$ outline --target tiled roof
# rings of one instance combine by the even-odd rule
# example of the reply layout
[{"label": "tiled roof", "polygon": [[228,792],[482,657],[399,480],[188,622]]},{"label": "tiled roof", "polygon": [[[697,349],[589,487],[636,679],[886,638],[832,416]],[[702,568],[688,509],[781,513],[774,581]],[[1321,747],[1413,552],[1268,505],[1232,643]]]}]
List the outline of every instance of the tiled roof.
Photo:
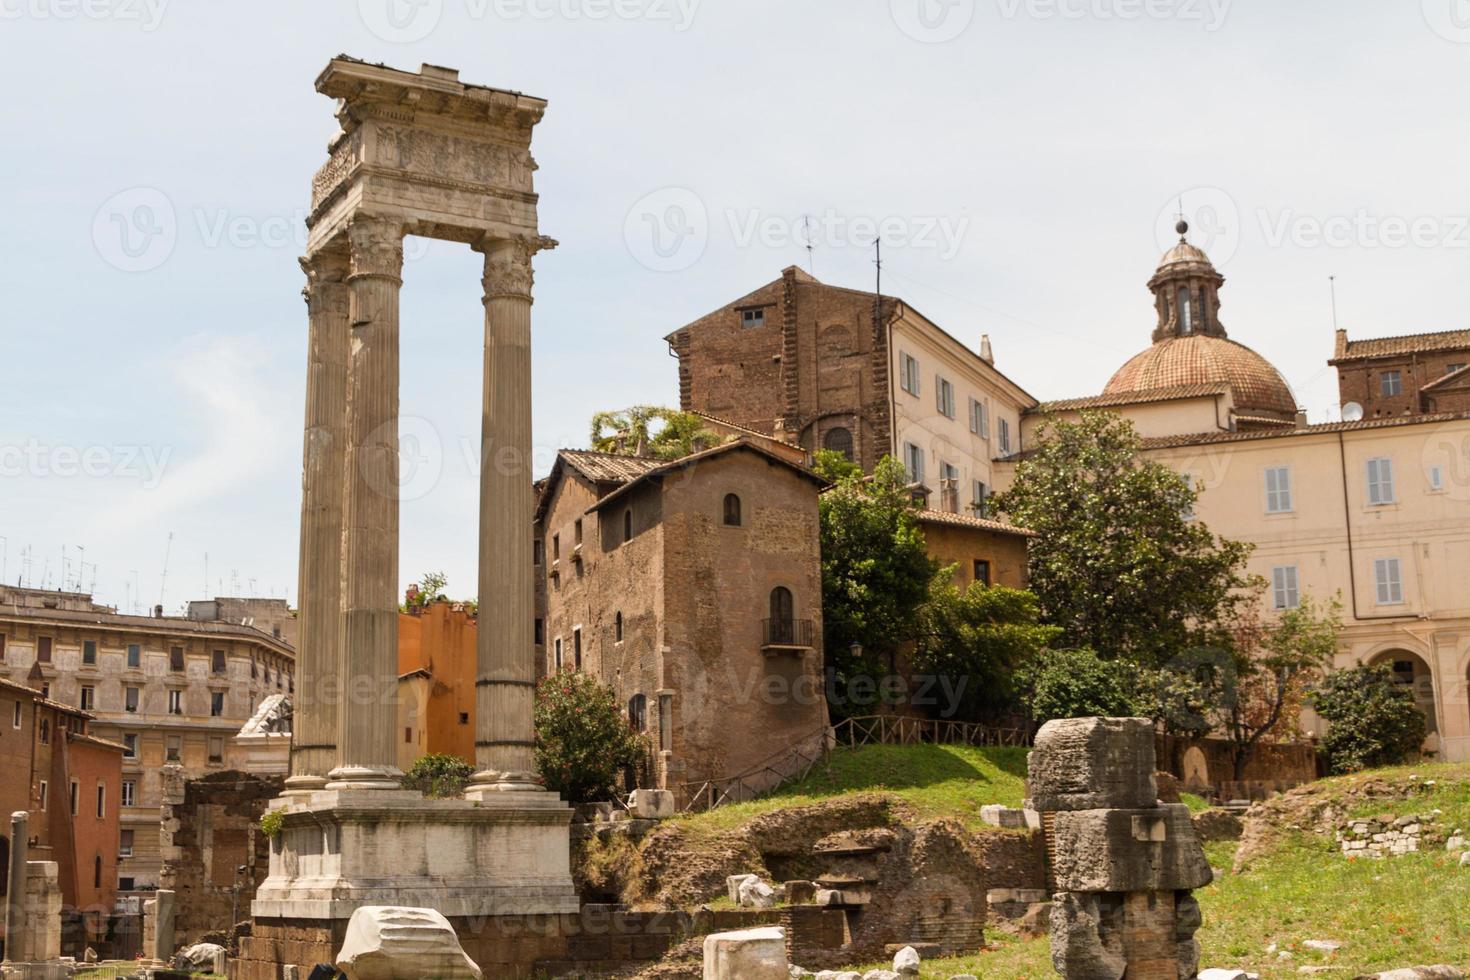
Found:
[{"label": "tiled roof", "polygon": [[1003,522],[955,513],[928,509],[919,511],[918,518],[921,522],[979,529],[999,533],[1027,537],[1036,537],[1036,532]]},{"label": "tiled roof", "polygon": [[1285,380],[1269,361],[1248,347],[1223,337],[1196,334],[1160,340],[1131,359],[1116,372],[1104,389],[1104,395],[1181,386],[1226,383],[1233,389],[1235,408],[1253,414],[1295,416],[1297,402]]},{"label": "tiled roof", "polygon": [[1470,350],[1470,330],[1451,330],[1446,331],[1354,340],[1348,340],[1345,331],[1339,331],[1335,353],[1329,364],[1411,354],[1464,349]]},{"label": "tiled roof", "polygon": [[10,605],[0,605],[0,620],[24,620],[63,625],[92,626],[136,632],[225,636],[258,642],[275,647],[288,654],[295,653],[290,645],[255,627],[226,622],[189,619],[175,616],[161,617],[130,615],[96,611],[52,609]]},{"label": "tiled roof", "polygon": [[89,712],[80,709],[76,706],[53,700],[43,694],[40,690],[5,679],[0,678],[0,689],[10,690],[32,698],[35,702],[42,705],[69,715],[91,719],[96,717]]},{"label": "tiled roof", "polygon": [[601,483],[625,483],[639,477],[662,464],[662,460],[584,450],[562,450],[558,456],[590,481]]},{"label": "tiled roof", "polygon": [[1144,438],[1141,442],[1143,449],[1169,448],[1179,446],[1290,437],[1384,428],[1415,424],[1433,424],[1470,418],[1470,412],[1451,412],[1445,413],[1388,417],[1345,422],[1326,423],[1297,427]]},{"label": "tiled roof", "polygon": [[1424,392],[1433,392],[1443,388],[1457,387],[1470,380],[1470,364],[1455,371],[1447,373],[1439,378],[1423,386],[1420,390]]},{"label": "tiled roof", "polygon": [[1230,390],[1230,384],[1223,382],[1188,384],[1140,390],[1119,390],[1098,395],[1044,402],[1032,408],[1026,410],[1026,414],[1045,414],[1054,412],[1202,397],[1222,394]]},{"label": "tiled roof", "polygon": [[608,503],[623,496],[635,486],[645,480],[659,477],[673,471],[693,466],[709,458],[729,452],[739,450],[754,452],[770,460],[786,466],[823,487],[827,486],[827,481],[809,468],[797,463],[778,453],[766,448],[761,441],[742,438],[700,451],[669,462],[659,463],[634,480],[628,482],[598,500],[588,509],[589,513],[598,510]]}]

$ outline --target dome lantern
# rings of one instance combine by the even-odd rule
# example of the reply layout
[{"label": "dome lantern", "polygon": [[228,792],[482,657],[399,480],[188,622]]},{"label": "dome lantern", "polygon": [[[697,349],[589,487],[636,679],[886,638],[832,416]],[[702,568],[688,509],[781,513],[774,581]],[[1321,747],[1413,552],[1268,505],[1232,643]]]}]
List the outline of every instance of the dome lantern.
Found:
[{"label": "dome lantern", "polygon": [[1224,338],[1226,333],[1218,315],[1220,304],[1218,292],[1225,280],[1214,267],[1206,254],[1187,240],[1188,223],[1182,219],[1175,225],[1181,240],[1166,252],[1147,287],[1154,293],[1158,322],[1152,340],[1203,334]]}]

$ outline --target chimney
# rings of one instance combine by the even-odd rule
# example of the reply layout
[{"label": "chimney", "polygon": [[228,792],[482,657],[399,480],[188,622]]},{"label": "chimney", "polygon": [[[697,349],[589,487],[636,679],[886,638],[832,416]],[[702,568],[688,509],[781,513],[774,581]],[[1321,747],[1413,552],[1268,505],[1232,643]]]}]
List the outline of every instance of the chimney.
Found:
[{"label": "chimney", "polygon": [[163,618],[163,604],[158,604],[154,606],[153,612],[154,618]]},{"label": "chimney", "polygon": [[1296,428],[1306,428],[1308,425],[1308,414],[1306,408],[1298,408],[1295,419],[1295,424]]},{"label": "chimney", "polygon": [[979,351],[980,358],[988,364],[994,365],[994,359],[990,339],[988,334],[982,334]]}]

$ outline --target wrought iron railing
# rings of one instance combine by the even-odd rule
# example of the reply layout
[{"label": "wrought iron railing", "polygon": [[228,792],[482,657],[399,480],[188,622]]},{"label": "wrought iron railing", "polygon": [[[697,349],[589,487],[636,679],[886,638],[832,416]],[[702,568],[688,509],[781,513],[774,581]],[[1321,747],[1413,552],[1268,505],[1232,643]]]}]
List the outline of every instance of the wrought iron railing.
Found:
[{"label": "wrought iron railing", "polygon": [[764,646],[812,647],[814,636],[813,621],[808,619],[763,619],[762,641]]}]

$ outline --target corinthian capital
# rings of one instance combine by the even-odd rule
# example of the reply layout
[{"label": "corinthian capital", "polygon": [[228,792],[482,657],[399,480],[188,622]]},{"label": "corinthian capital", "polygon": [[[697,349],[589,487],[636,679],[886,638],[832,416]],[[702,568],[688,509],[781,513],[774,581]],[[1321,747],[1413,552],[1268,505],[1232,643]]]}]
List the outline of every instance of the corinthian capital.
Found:
[{"label": "corinthian capital", "polygon": [[347,301],[346,283],[350,270],[348,252],[345,247],[336,247],[335,242],[333,247],[325,248],[298,260],[308,282],[302,291],[310,312],[325,310],[341,305],[344,309]]},{"label": "corinthian capital", "polygon": [[483,282],[484,301],[500,298],[521,299],[531,303],[534,278],[532,260],[536,252],[553,248],[558,244],[555,240],[545,236],[531,235],[520,235],[507,238],[489,238],[474,247],[485,255]]},{"label": "corinthian capital", "polygon": [[375,276],[401,281],[403,253],[403,228],[401,223],[394,220],[358,214],[352,220],[347,232],[350,245],[351,278]]}]

